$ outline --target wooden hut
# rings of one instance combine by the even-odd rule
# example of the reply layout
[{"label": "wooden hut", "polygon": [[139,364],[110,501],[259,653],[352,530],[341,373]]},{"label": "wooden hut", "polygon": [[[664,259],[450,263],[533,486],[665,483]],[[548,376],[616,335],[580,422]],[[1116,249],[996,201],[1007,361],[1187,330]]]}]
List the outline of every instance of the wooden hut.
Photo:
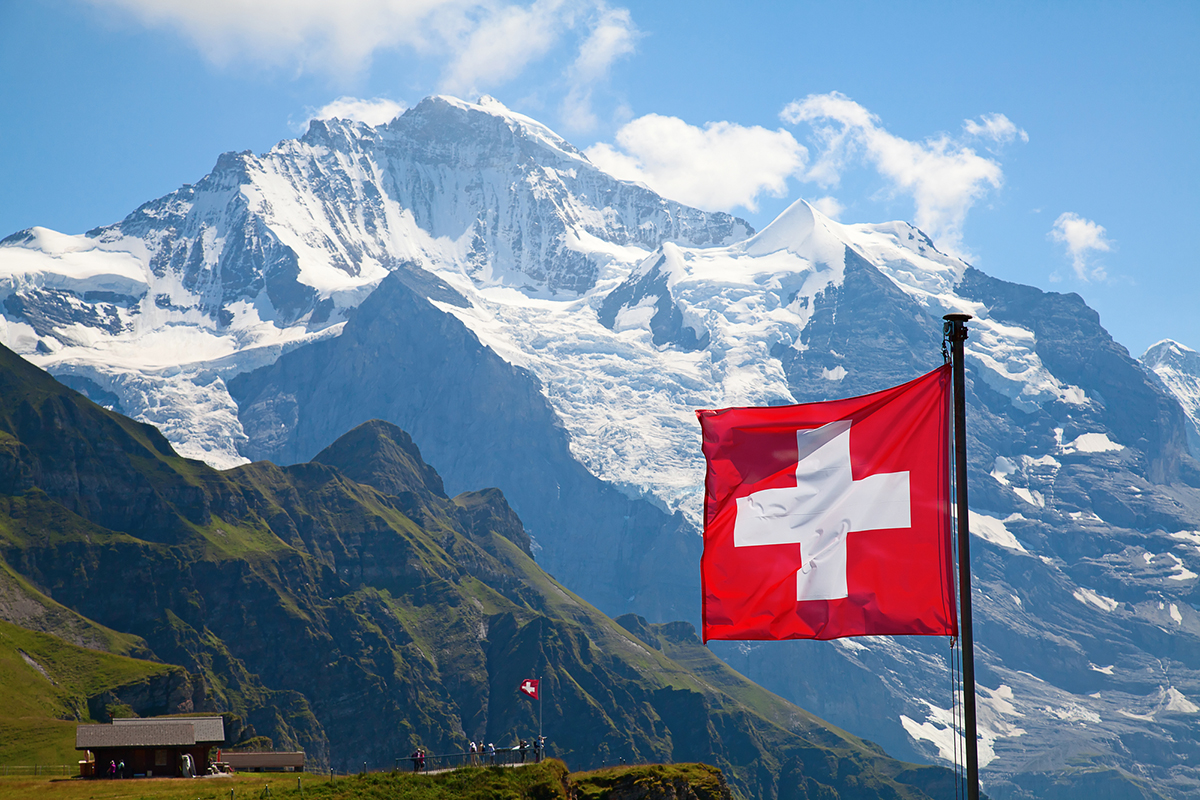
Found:
[{"label": "wooden hut", "polygon": [[196,774],[204,774],[210,765],[209,752],[212,747],[221,745],[224,740],[223,719],[218,717],[170,717],[119,719],[108,725],[81,725],[77,727],[76,749],[90,752],[87,762],[95,766],[82,768],[83,775],[90,771],[96,778],[107,778],[111,775],[110,765],[124,763],[125,767],[122,777],[178,777],[184,774],[184,754],[190,756]]}]

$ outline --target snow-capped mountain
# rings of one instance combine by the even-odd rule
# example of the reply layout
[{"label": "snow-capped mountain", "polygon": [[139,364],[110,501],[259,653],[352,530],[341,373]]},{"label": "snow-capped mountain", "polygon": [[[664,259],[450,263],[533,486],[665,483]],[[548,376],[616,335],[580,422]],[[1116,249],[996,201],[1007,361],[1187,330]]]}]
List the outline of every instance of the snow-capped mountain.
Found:
[{"label": "snow-capped mountain", "polygon": [[[758,234],[738,218],[694,210],[604,174],[558,135],[496,102],[429,98],[384,127],[325,120],[262,156],[226,153],[203,181],[145,205],[118,224],[71,237],[35,227],[0,242],[4,343],[99,401],[159,426],[180,451],[222,467],[253,458],[304,461],[359,422],[379,416],[406,428],[451,489],[498,485],[523,519],[549,572],[612,615],[632,610],[657,620],[697,617],[701,458],[694,408],[798,402],[864,393],[907,380],[941,364],[941,315],[968,312],[969,447],[983,758],[992,797],[1068,797],[1095,786],[1098,796],[1200,796],[1200,773],[1191,763],[1200,724],[1200,617],[1192,606],[1200,560],[1200,471],[1187,446],[1195,412],[1160,364],[1182,373],[1186,359],[1144,358],[1154,377],[1109,337],[1082,299],[1000,281],[938,251],[922,232],[904,223],[842,225],[799,201]],[[713,649],[754,680],[904,758],[949,758],[955,748],[945,640],[866,639],[854,641],[720,644]]]},{"label": "snow-capped mountain", "polygon": [[1178,400],[1190,419],[1192,426],[1189,433],[1192,452],[1200,455],[1200,353],[1168,338],[1159,342],[1147,349],[1141,358],[1142,363],[1156,374],[1167,388]]},{"label": "snow-capped mountain", "polygon": [[710,214],[665,200],[644,187],[614,180],[547,128],[486,98],[478,106],[442,97],[430,99],[380,129],[336,120],[314,122],[301,140],[283,142],[266,154],[225,153],[205,179],[142,206],[119,223],[72,237],[37,227],[8,237],[0,264],[0,292],[5,299],[5,342],[57,374],[118,403],[124,412],[157,425],[186,454],[223,467],[241,463],[245,439],[223,383],[227,377],[270,362],[289,349],[337,332],[346,315],[399,263],[448,265],[481,285],[516,287],[530,296],[575,296],[593,287],[612,261],[634,259],[667,240],[708,245],[745,237],[750,226],[725,214]]}]

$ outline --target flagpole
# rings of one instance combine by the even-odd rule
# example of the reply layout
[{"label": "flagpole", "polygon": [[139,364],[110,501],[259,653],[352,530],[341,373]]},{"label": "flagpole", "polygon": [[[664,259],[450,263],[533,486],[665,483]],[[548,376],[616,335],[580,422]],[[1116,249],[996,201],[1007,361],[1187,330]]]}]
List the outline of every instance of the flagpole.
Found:
[{"label": "flagpole", "polygon": [[959,592],[961,613],[960,636],[964,692],[964,735],[965,739],[968,800],[979,800],[979,790],[976,705],[970,571],[970,543],[967,484],[964,342],[968,337],[966,323],[972,315],[956,313],[945,315],[947,337],[952,345],[956,494],[958,525]]}]

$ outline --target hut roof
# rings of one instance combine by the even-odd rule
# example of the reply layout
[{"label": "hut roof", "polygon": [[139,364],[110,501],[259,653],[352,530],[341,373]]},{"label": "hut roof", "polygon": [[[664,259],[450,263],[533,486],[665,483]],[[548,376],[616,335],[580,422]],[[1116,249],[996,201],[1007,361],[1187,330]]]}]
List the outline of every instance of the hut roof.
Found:
[{"label": "hut roof", "polygon": [[161,717],[113,719],[113,725],[150,725],[179,722],[192,724],[195,732],[195,743],[218,743],[223,742],[225,737],[222,716],[207,716],[205,717]]},{"label": "hut roof", "polygon": [[172,721],[131,725],[81,725],[77,727],[76,738],[76,750],[92,750],[121,747],[159,747],[188,746],[196,744],[195,727],[189,722]]}]

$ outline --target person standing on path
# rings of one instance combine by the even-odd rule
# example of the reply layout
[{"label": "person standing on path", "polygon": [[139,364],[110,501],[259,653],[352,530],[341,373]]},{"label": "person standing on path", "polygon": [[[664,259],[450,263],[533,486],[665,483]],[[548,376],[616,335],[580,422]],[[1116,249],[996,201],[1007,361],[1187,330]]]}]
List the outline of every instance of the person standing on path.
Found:
[{"label": "person standing on path", "polygon": [[491,766],[496,766],[496,749],[493,743],[488,743],[487,747],[487,751],[489,758]]},{"label": "person standing on path", "polygon": [[478,747],[475,741],[473,739],[469,744],[469,750],[470,764],[473,766],[478,765]]}]

